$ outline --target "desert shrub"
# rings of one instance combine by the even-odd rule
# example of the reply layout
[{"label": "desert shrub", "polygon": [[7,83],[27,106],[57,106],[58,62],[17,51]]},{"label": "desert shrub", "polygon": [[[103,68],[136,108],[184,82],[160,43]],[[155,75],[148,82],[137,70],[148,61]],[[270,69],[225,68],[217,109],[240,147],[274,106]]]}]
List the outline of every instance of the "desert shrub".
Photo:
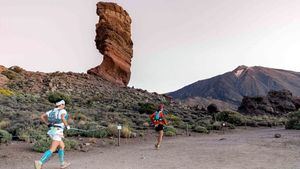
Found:
[{"label": "desert shrub", "polygon": [[0,121],[0,129],[4,129],[10,126],[10,120],[6,119],[4,119]]},{"label": "desert shrub", "polygon": [[17,134],[19,130],[24,128],[27,126],[22,122],[14,122],[16,123],[11,123],[11,125],[5,129],[10,133],[11,133],[15,135]]},{"label": "desert shrub", "polygon": [[209,133],[209,132],[205,127],[201,126],[195,126],[193,130],[194,131],[200,133]]},{"label": "desert shrub", "polygon": [[288,114],[287,122],[286,123],[285,128],[288,129],[295,129],[300,130],[300,110],[294,112],[292,112]]},{"label": "desert shrub", "polygon": [[212,103],[213,104],[208,105],[207,110],[208,112],[212,114],[212,113],[216,113],[219,112],[219,107],[218,109],[217,105]]},{"label": "desert shrub", "polygon": [[46,128],[41,128],[43,127],[37,128],[27,127],[29,128],[26,128],[18,130],[17,135],[18,135],[20,140],[31,143],[33,142],[47,138],[47,133],[46,135],[47,131]]},{"label": "desert shrub", "polygon": [[[122,127],[120,135],[121,133],[121,137],[126,138],[130,138],[132,133],[132,129],[127,125],[126,125],[122,126]],[[107,133],[108,135],[117,137],[118,136],[118,132],[117,125],[113,124],[109,124],[107,128]]]},{"label": "desert shrub", "polygon": [[248,126],[254,127],[263,126],[268,126],[268,127],[281,125],[285,125],[287,121],[286,117],[277,117],[265,115],[260,115],[262,116],[244,116],[245,118],[244,124]]},{"label": "desert shrub", "polygon": [[236,125],[240,125],[244,124],[245,120],[245,117],[239,113],[238,112],[228,111],[222,111],[224,112],[220,112],[216,114],[216,120],[218,121],[222,121],[230,123]]},{"label": "desert shrub", "polygon": [[118,136],[118,132],[117,125],[113,124],[109,124],[107,128],[107,130],[109,134],[109,135],[114,136]]},{"label": "desert shrub", "polygon": [[11,141],[12,139],[12,135],[6,131],[4,130],[0,130],[0,143],[7,143]]},{"label": "desert shrub", "polygon": [[215,121],[212,125],[213,130],[220,130],[222,127],[222,122],[218,121]]},{"label": "desert shrub", "polygon": [[202,126],[206,128],[208,130],[212,130],[213,129],[212,120],[210,119],[200,119],[202,120],[198,120],[195,125],[198,126]]},{"label": "desert shrub", "polygon": [[109,134],[107,130],[108,129],[102,129],[100,130],[94,131],[89,133],[89,136],[93,135],[92,136],[92,137],[99,138],[104,138],[108,136]]},{"label": "desert shrub", "polygon": [[71,103],[71,99],[70,96],[67,95],[60,92],[51,92],[48,94],[48,98],[49,102],[54,103],[55,103],[63,99],[66,103],[67,104]]},{"label": "desert shrub", "polygon": [[75,140],[71,139],[64,139],[65,146],[65,150],[67,151],[73,149],[75,149],[78,144],[79,143]]},{"label": "desert shrub", "polygon": [[147,113],[145,114],[150,114],[156,111],[156,108],[154,104],[150,103],[138,103],[139,109],[138,107],[138,112],[142,114]]},{"label": "desert shrub", "polygon": [[0,94],[6,96],[13,96],[15,93],[12,91],[8,89],[0,88]]},{"label": "desert shrub", "polygon": [[74,120],[79,121],[89,121],[90,120],[86,115],[81,112],[76,112],[73,117]]},{"label": "desert shrub", "polygon": [[52,141],[51,140],[50,138],[44,138],[46,139],[41,139],[34,143],[33,147],[32,148],[34,151],[39,152],[44,152],[48,150],[50,146]]},{"label": "desert shrub", "polygon": [[0,73],[4,75],[9,79],[12,80],[17,78],[19,75],[15,72],[11,70],[6,70]]},{"label": "desert shrub", "polygon": [[166,126],[164,130],[165,134],[165,136],[176,136],[177,132],[177,130],[172,126]]},{"label": "desert shrub", "polygon": [[109,134],[108,130],[94,121],[87,121],[86,117],[85,115],[81,116],[78,116],[74,119],[79,120],[79,122],[75,122],[77,123],[72,126],[80,130],[72,130],[74,129],[68,130],[66,131],[66,135],[70,137],[76,136],[89,137],[103,138],[108,136]]},{"label": "desert shrub", "polygon": [[[49,138],[43,138],[45,139],[41,139],[35,142],[32,148],[34,151],[39,152],[44,152],[48,150],[51,144],[52,140]],[[75,148],[78,144],[78,142],[74,140],[68,139],[64,139],[65,146],[65,150],[67,151],[72,149],[76,149]]]},{"label": "desert shrub", "polygon": [[40,96],[28,94],[23,93],[19,93],[14,97],[18,102],[25,103],[36,103],[39,97]]},{"label": "desert shrub", "polygon": [[126,138],[130,138],[131,137],[132,129],[128,126],[123,126],[121,132],[121,137]]},{"label": "desert shrub", "polygon": [[230,123],[226,123],[226,127],[228,127],[230,129],[235,129],[237,127],[235,125]]},{"label": "desert shrub", "polygon": [[66,133],[67,136],[70,137],[78,136],[85,137],[100,138],[104,138],[108,136],[109,134],[108,130],[104,128],[102,129],[87,130],[85,131],[71,130],[67,130]]},{"label": "desert shrub", "polygon": [[169,121],[169,123],[170,123],[175,127],[183,129],[187,128],[186,127],[185,123],[183,122],[181,118],[177,116],[172,114],[168,114],[166,117],[167,121]]}]

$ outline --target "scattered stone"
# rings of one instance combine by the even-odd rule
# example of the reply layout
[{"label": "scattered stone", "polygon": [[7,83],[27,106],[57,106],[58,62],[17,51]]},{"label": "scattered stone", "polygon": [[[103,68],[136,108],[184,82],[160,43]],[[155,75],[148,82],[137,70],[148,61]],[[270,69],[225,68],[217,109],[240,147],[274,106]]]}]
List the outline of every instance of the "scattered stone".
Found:
[{"label": "scattered stone", "polygon": [[3,158],[8,158],[8,156],[6,155],[1,155],[0,157]]},{"label": "scattered stone", "polygon": [[89,141],[89,143],[96,144],[97,143],[97,139],[95,138],[90,138]]},{"label": "scattered stone", "polygon": [[281,138],[281,134],[276,133],[274,136],[276,138]]},{"label": "scattered stone", "polygon": [[84,143],[85,146],[90,146],[92,144],[90,143]]}]

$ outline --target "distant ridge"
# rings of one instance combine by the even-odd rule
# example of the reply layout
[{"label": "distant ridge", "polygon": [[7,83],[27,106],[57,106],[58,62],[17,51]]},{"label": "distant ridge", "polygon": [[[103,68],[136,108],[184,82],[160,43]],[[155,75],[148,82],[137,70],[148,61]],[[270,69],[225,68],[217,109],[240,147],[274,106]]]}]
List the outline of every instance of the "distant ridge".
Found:
[{"label": "distant ridge", "polygon": [[171,96],[176,99],[185,100],[198,97],[201,97],[209,99],[215,99],[219,100],[238,106],[241,102],[244,96],[260,96],[265,95],[271,90],[279,90],[286,89],[292,92],[293,95],[300,96],[300,73],[286,70],[276,69],[258,66],[250,67],[244,66],[246,65],[242,65],[231,71],[205,80],[201,80],[186,86],[176,91],[167,94]]}]

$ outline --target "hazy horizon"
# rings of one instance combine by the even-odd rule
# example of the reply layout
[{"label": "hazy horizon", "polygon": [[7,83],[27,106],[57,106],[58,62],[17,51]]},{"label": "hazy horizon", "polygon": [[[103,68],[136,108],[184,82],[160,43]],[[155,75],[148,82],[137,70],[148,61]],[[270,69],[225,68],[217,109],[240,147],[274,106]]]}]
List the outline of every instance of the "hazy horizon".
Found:
[{"label": "hazy horizon", "polygon": [[[128,1],[114,0],[128,12],[132,19],[132,37],[134,45],[134,52],[132,62],[130,86],[160,93],[171,92],[194,82],[212,77],[233,70],[239,65],[254,66],[260,66],[300,72],[299,63],[300,47],[300,1],[292,0],[288,1],[280,0],[250,0],[246,1],[228,0],[191,0],[185,1],[177,0],[155,1],[132,0]],[[66,0],[62,1],[54,0],[0,0],[0,64],[8,67],[16,65],[31,71],[51,72],[60,71],[85,72],[89,69],[101,63],[102,57],[96,48],[94,41],[95,35],[95,24],[99,21],[96,12],[96,0]]]}]

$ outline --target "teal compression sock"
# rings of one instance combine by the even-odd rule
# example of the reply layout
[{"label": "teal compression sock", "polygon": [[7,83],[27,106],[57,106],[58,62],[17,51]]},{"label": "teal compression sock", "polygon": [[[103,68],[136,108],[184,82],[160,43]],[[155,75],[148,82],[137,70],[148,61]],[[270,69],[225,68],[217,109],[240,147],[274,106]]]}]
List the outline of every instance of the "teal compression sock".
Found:
[{"label": "teal compression sock", "polygon": [[52,152],[49,150],[47,150],[43,155],[41,159],[40,158],[40,163],[43,164],[44,164],[49,160],[52,155]]},{"label": "teal compression sock", "polygon": [[64,163],[64,150],[60,149],[59,148],[58,153],[59,159],[62,166]]}]

